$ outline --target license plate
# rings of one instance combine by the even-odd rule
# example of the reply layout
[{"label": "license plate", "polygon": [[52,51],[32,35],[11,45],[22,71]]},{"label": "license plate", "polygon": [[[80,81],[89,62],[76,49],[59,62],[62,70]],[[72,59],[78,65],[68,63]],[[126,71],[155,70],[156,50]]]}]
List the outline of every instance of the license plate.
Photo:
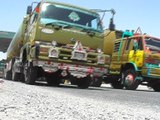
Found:
[{"label": "license plate", "polygon": [[84,55],[86,54],[82,53],[75,52],[74,57],[78,59],[82,59],[86,56]]},{"label": "license plate", "polygon": [[86,58],[86,54],[81,52],[74,52],[72,58],[72,59],[81,60],[85,60]]}]

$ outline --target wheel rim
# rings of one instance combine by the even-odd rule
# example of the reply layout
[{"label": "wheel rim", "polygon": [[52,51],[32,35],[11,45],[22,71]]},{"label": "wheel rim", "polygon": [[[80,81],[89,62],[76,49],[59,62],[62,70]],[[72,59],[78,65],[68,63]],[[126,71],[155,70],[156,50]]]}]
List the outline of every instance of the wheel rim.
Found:
[{"label": "wheel rim", "polygon": [[132,74],[128,74],[125,78],[125,84],[128,85],[132,85],[134,81],[134,75]]}]

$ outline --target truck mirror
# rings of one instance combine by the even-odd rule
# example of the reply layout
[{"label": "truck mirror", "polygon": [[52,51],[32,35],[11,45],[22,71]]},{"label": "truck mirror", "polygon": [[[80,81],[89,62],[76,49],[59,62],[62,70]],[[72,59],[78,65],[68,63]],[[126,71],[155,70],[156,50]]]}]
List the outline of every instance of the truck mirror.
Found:
[{"label": "truck mirror", "polygon": [[134,41],[134,43],[133,47],[134,51],[137,51],[138,47],[138,43],[135,39]]},{"label": "truck mirror", "polygon": [[27,14],[31,14],[32,10],[32,6],[28,6],[27,9]]},{"label": "truck mirror", "polygon": [[109,30],[114,31],[115,29],[115,24],[113,22],[113,18],[110,19]]}]

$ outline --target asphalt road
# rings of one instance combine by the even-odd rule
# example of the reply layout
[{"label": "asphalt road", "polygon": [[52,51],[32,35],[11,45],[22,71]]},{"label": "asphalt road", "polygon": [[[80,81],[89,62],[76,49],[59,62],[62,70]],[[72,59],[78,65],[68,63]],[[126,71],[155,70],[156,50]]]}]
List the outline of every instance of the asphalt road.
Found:
[{"label": "asphalt road", "polygon": [[77,96],[79,97],[93,99],[97,101],[106,102],[111,101],[116,103],[117,102],[121,104],[122,105],[133,105],[146,108],[151,108],[156,110],[160,112],[159,110],[160,108],[160,92],[156,92],[150,88],[146,87],[147,86],[142,86],[140,85],[137,90],[133,91],[133,90],[118,89],[114,89],[108,84],[104,84],[100,87],[90,87],[87,89],[77,89],[77,87],[75,86],[65,85],[61,85],[61,87],[59,88],[54,88],[58,91],[65,92],[71,95],[72,96]]},{"label": "asphalt road", "polygon": [[[0,120],[20,120],[25,118],[25,120],[160,120],[160,92],[155,92],[151,89],[141,86],[135,91],[127,90],[119,90],[111,88],[109,85],[104,84],[98,88],[94,87],[90,87],[87,89],[78,89],[77,86],[67,85],[68,84],[63,85],[63,84],[59,87],[52,87],[48,86],[44,83],[39,83],[35,85],[27,85],[23,83],[4,80],[4,83],[0,83]],[[54,115],[58,113],[58,117]]]},{"label": "asphalt road", "polygon": [[[77,86],[66,84],[61,84],[60,87],[47,87],[47,89],[53,89],[59,92],[66,92],[66,93],[71,95],[72,96],[76,96],[80,97],[93,99],[98,100],[100,100],[104,102],[107,101],[112,101],[116,102],[117,101],[122,103],[123,104],[127,103],[128,104],[136,104],[134,103],[141,105],[141,104],[153,106],[153,105],[158,106],[159,106],[160,109],[160,92],[156,92],[149,88],[145,86],[139,86],[137,90],[133,91],[133,90],[118,89],[114,89],[108,84],[104,84],[100,87],[90,87],[87,89],[78,89]],[[46,85],[42,83],[37,85],[44,86],[42,85],[46,86]]]}]

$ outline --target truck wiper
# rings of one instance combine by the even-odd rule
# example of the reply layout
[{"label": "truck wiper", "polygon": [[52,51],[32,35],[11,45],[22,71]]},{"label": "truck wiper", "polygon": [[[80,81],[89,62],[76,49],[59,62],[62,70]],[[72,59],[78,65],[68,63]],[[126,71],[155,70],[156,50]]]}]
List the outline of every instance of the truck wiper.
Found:
[{"label": "truck wiper", "polygon": [[54,22],[47,23],[45,24],[46,26],[51,25],[57,28],[58,25],[59,27],[60,28],[71,28],[71,26],[63,22],[58,21],[54,21]]},{"label": "truck wiper", "polygon": [[83,28],[82,31],[87,32],[99,32],[101,31],[96,29],[90,28]]},{"label": "truck wiper", "polygon": [[96,34],[97,33],[94,33],[98,31],[93,29],[88,28],[84,28],[80,31],[88,33],[88,35],[93,36]]}]

